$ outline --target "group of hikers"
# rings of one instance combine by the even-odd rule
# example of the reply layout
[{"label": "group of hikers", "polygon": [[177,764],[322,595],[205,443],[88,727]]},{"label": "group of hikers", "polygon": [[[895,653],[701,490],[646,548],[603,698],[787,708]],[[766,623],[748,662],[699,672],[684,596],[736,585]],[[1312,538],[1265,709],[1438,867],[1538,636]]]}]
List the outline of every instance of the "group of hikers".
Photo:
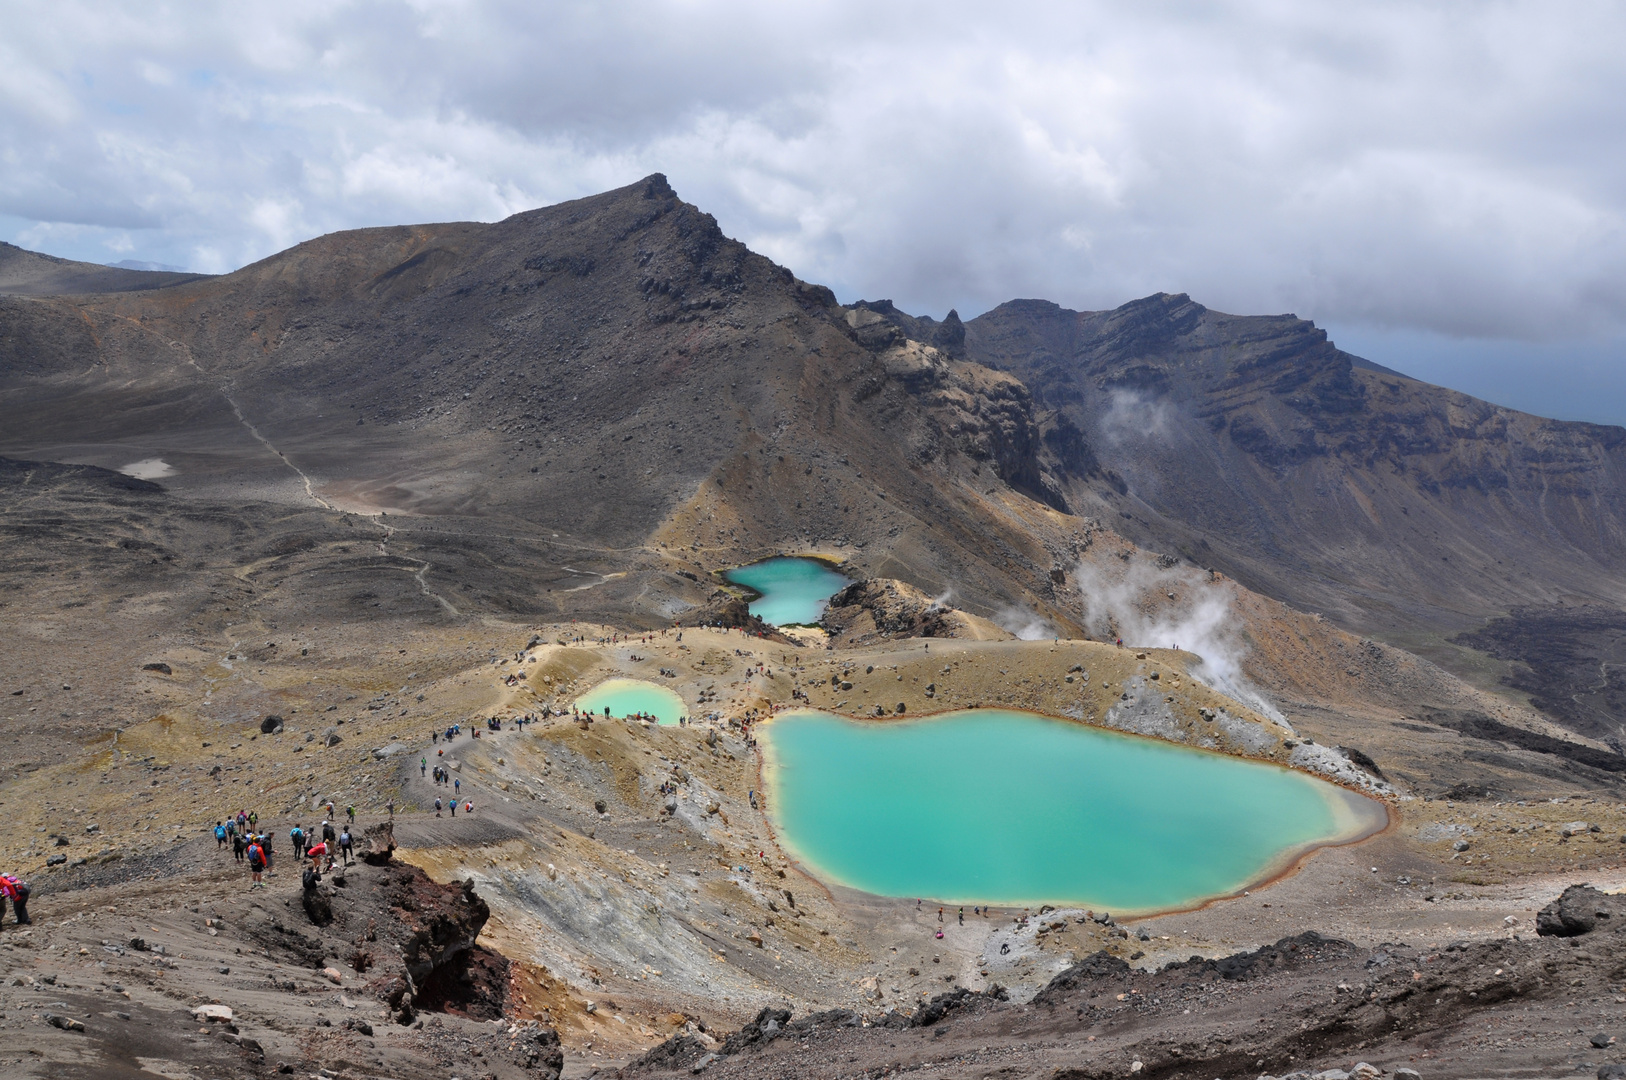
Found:
[{"label": "group of hikers", "polygon": [[[455,793],[460,795],[461,779],[453,778],[447,769],[438,765],[433,768],[432,780],[435,785],[440,786],[450,784],[453,788]],[[427,759],[422,759],[421,763],[426,763]]]},{"label": "group of hikers", "polygon": [[[237,814],[217,822],[214,831],[218,850],[230,846],[234,860],[246,865],[251,875],[251,888],[264,888],[262,877],[274,864],[273,834],[269,831],[259,831],[256,811],[240,809]],[[355,808],[353,804],[344,808],[348,821],[337,830],[333,824],[336,809],[331,802],[326,805],[327,817],[308,834],[300,823],[295,823],[288,834],[297,860],[310,859],[314,868],[331,870],[337,860],[342,858],[344,865],[351,865],[354,842],[351,830],[355,820]],[[390,808],[393,817],[393,802]]]},{"label": "group of hikers", "polygon": [[[453,797],[449,800],[450,813],[453,818],[457,815],[461,793],[461,779],[452,777],[449,770],[437,764],[433,769],[432,781],[436,786],[449,785],[453,788]],[[439,817],[443,816],[443,810],[448,805],[438,794],[434,801],[435,816]],[[420,757],[420,775],[429,776],[429,766],[427,757]],[[463,805],[465,814],[472,814],[473,810],[472,800],[464,800]],[[437,754],[445,752],[438,750]]]}]

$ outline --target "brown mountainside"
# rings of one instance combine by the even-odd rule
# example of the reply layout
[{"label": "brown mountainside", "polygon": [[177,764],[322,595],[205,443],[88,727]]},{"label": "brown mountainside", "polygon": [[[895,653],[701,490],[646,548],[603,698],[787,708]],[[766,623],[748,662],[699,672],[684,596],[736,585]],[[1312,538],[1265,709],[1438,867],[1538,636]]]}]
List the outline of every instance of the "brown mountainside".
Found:
[{"label": "brown mountainside", "polygon": [[[178,495],[228,501],[246,498],[387,516],[394,547],[438,568],[448,548],[510,538],[516,580],[504,607],[541,615],[596,612],[660,622],[704,599],[708,587],[681,576],[787,550],[842,550],[865,575],[905,578],[935,594],[951,587],[974,612],[1023,603],[1064,621],[1051,576],[1075,522],[1059,511],[1058,479],[1046,473],[1028,391],[1016,378],[917,347],[873,349],[829,292],[748,251],[655,176],[627,188],[495,222],[372,229],[323,236],[227,276],[131,294],[0,299],[0,404],[8,416],[0,453],[26,460],[70,460],[114,468],[157,457],[177,471],[161,481]],[[590,590],[552,593],[546,577],[577,573]]]},{"label": "brown mountainside", "polygon": [[[1222,571],[1261,593],[1456,666],[1474,663],[1558,702],[1588,670],[1588,652],[1566,651],[1561,674],[1520,675],[1510,646],[1470,654],[1443,639],[1514,611],[1549,620],[1560,603],[1622,608],[1622,429],[1542,420],[1409,379],[1341,352],[1302,319],[1221,315],[1180,296],[1157,295],[1110,312],[1076,313],[1042,301],[1012,301],[970,322],[913,318],[883,300],[848,306],[732,240],[656,175],[623,189],[493,222],[376,228],[323,236],[226,276],[185,281],[130,270],[151,287],[116,293],[89,277],[55,295],[0,295],[0,455],[27,461],[70,461],[114,469],[161,458],[166,499],[255,523],[216,558],[286,576],[315,615],[584,617],[656,625],[709,602],[710,572],[771,553],[837,552],[859,577],[897,579],[981,616],[1078,633],[1082,614],[1072,569],[1105,524],[1144,547]],[[197,546],[170,526],[127,517],[119,528],[176,553]],[[254,543],[282,507],[275,563]],[[38,293],[49,279],[42,261],[12,275]],[[1619,724],[1589,709],[1588,736],[1612,738]]]}]

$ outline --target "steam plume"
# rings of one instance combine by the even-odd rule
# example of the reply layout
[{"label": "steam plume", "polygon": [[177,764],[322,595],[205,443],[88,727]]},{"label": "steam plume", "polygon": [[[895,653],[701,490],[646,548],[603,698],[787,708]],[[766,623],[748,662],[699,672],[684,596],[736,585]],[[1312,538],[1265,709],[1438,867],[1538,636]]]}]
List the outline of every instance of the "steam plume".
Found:
[{"label": "steam plume", "polygon": [[1105,638],[1122,638],[1127,647],[1179,648],[1199,655],[1203,662],[1191,671],[1194,677],[1273,720],[1286,723],[1281,713],[1246,677],[1242,665],[1247,651],[1233,612],[1234,586],[1187,566],[1159,567],[1137,557],[1126,561],[1119,573],[1082,561],[1075,570],[1083,605],[1083,623],[1092,633]]},{"label": "steam plume", "polygon": [[1011,633],[1021,640],[1038,640],[1057,636],[1054,627],[1031,609],[1023,605],[1014,605],[1002,609],[993,617],[997,625]]}]

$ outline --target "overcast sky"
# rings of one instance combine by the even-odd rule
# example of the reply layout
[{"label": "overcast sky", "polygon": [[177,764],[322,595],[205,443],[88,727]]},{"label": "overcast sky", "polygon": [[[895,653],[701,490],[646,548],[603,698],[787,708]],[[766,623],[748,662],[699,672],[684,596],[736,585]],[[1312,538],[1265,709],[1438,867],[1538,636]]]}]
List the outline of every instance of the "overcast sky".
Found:
[{"label": "overcast sky", "polygon": [[488,219],[666,173],[681,196],[716,214],[725,231],[849,299],[889,297],[915,313],[972,315],[1013,296],[1040,296],[1077,308],[1106,308],[1157,290],[1187,292],[1210,307],[1242,313],[1295,312],[1330,328],[1338,342],[1381,363],[1538,413],[1626,423],[1626,6],[1613,3],[990,3],[545,3],[532,0],[25,3],[0,0],[0,238],[54,254],[100,262],[134,259],[223,272],[317,234],[355,226],[449,219]]}]

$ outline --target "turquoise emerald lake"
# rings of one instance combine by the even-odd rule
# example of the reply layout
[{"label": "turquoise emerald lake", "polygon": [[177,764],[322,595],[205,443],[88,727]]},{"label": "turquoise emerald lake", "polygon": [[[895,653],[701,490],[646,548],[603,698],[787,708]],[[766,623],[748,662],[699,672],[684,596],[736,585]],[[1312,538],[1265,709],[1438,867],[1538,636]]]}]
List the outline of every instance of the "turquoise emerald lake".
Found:
[{"label": "turquoise emerald lake", "polygon": [[723,576],[730,582],[750,588],[759,594],[759,598],[749,604],[750,613],[773,625],[812,624],[821,618],[830,597],[852,582],[817,559],[794,557],[779,557],[726,571]]},{"label": "turquoise emerald lake", "polygon": [[810,710],[784,713],[759,727],[770,815],[786,850],[822,879],[882,896],[927,898],[952,903],[1070,904],[1130,914],[1183,908],[1235,892],[1280,873],[1315,846],[1351,840],[1381,829],[1388,818],[1381,804],[1292,770],[1020,712],[979,709],[913,721],[858,721]]},{"label": "turquoise emerald lake", "polygon": [[677,693],[665,687],[647,681],[627,678],[613,678],[598,684],[576,702],[576,707],[584,712],[604,715],[607,708],[609,716],[624,717],[640,714],[654,716],[661,725],[675,725],[687,712],[684,701]]}]

